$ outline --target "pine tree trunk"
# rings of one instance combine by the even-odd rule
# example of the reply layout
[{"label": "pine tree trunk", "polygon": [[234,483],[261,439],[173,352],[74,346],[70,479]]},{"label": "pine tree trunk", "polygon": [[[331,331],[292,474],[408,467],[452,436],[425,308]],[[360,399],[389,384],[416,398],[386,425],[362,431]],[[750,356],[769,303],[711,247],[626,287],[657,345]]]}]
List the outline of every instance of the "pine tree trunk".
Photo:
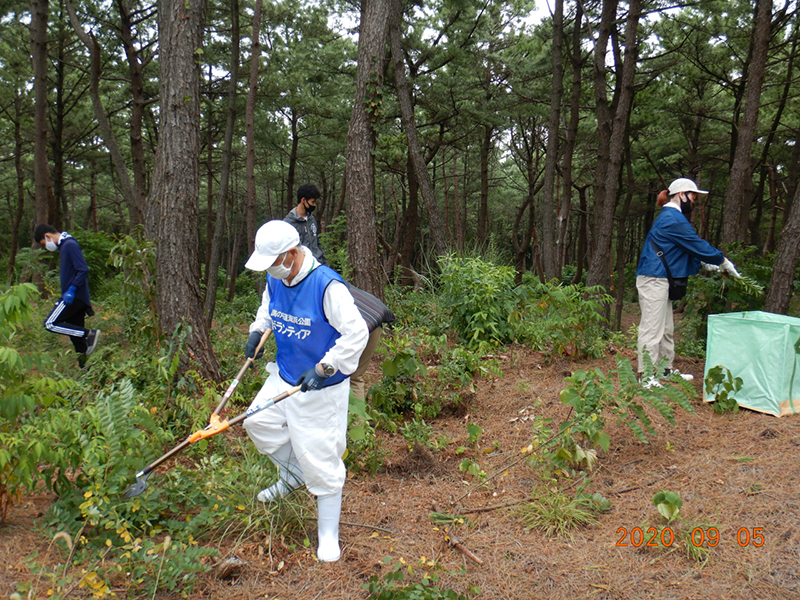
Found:
[{"label": "pine tree trunk", "polygon": [[[47,154],[48,127],[47,116],[47,94],[48,86],[47,75],[48,57],[47,52],[48,0],[31,0],[31,23],[30,27],[31,43],[31,53],[34,75],[34,162],[35,218],[36,224],[51,223],[55,218],[54,200]],[[34,248],[38,246],[34,240]]]},{"label": "pine tree trunk", "polygon": [[545,279],[549,280],[560,276],[559,255],[559,239],[557,231],[556,202],[556,173],[558,162],[561,106],[563,93],[563,74],[564,70],[562,49],[563,29],[563,8],[564,0],[556,0],[553,19],[552,56],[552,67],[553,71],[548,124],[548,133],[543,186],[540,206],[541,232],[541,253]]},{"label": "pine tree trunk", "polygon": [[190,327],[191,331],[184,329],[191,364],[205,377],[219,381],[219,367],[210,342],[203,311],[203,301],[200,285],[197,226],[199,185],[200,123],[200,73],[195,53],[201,48],[206,5],[204,0],[158,0],[160,108],[160,133],[149,203],[157,224],[157,305],[161,332],[171,337],[179,326]]},{"label": "pine tree trunk", "polygon": [[443,224],[442,216],[437,209],[433,186],[423,155],[418,136],[414,114],[414,106],[412,94],[406,79],[405,65],[403,55],[401,34],[402,12],[399,0],[392,0],[392,11],[390,19],[389,33],[397,94],[400,107],[402,125],[405,132],[409,147],[409,154],[429,222],[429,229],[433,239],[436,252],[439,257],[447,252],[447,244],[445,236],[446,228]]},{"label": "pine tree trunk", "polygon": [[376,147],[376,134],[373,121],[379,119],[382,114],[381,88],[383,81],[385,46],[387,35],[389,11],[389,3],[384,0],[363,0],[362,5],[357,56],[358,60],[356,90],[346,144],[346,196],[348,250],[353,267],[353,282],[356,286],[383,299],[383,287],[381,283],[375,205],[374,151]]},{"label": "pine tree trunk", "polygon": [[483,125],[482,130],[483,135],[480,150],[480,196],[476,235],[478,245],[482,248],[486,245],[490,233],[488,209],[489,181],[489,163],[492,147],[492,138],[494,130],[491,125]]},{"label": "pine tree trunk", "polygon": [[791,211],[780,234],[771,278],[765,304],[765,311],[781,314],[788,314],[790,303],[793,293],[794,276],[796,272],[800,255],[800,186],[798,186],[795,193]]},{"label": "pine tree trunk", "polygon": [[[135,226],[142,223],[140,209],[140,205],[134,195],[134,189],[130,179],[127,164],[123,156],[110,122],[105,112],[100,94],[100,80],[102,71],[101,54],[101,49],[97,39],[84,31],[78,19],[71,1],[67,0],[66,4],[69,14],[72,27],[78,37],[90,53],[90,94],[95,116],[104,142],[109,151],[119,181],[122,194],[128,209],[130,225]],[[55,187],[60,189],[60,184]]]},{"label": "pine tree trunk", "polygon": [[15,270],[15,261],[19,245],[19,236],[21,223],[24,212],[24,192],[25,172],[22,166],[23,146],[23,142],[21,130],[22,110],[22,97],[17,90],[14,100],[14,138],[15,142],[14,151],[14,159],[17,187],[17,205],[12,224],[12,231],[8,269],[8,285],[12,283]]},{"label": "pine tree trunk", "polygon": [[561,203],[558,216],[559,230],[559,241],[561,245],[561,253],[559,265],[562,268],[567,261],[567,240],[570,229],[570,222],[572,187],[572,166],[580,116],[580,105],[582,81],[581,74],[582,66],[587,56],[583,58],[581,47],[582,41],[581,30],[583,13],[581,2],[577,3],[572,40],[572,51],[570,59],[572,70],[572,85],[570,103],[570,117],[565,142],[561,172],[563,177]]},{"label": "pine tree trunk", "polygon": [[232,144],[237,115],[236,101],[240,60],[239,21],[239,5],[238,0],[231,0],[231,62],[225,134],[220,177],[219,195],[217,205],[217,212],[210,258],[207,268],[206,278],[207,284],[204,307],[206,316],[206,326],[211,329],[215,307],[218,284],[218,273],[221,260],[223,232],[226,226],[226,216],[228,212],[228,194],[232,157]]},{"label": "pine tree trunk", "polygon": [[[131,168],[133,175],[133,183],[132,188],[133,200],[130,218],[132,225],[145,224],[145,201],[147,194],[147,168],[143,138],[143,122],[148,99],[145,94],[143,69],[145,61],[150,60],[141,57],[134,43],[133,24],[131,14],[131,7],[123,0],[116,0],[120,15],[120,37],[122,41],[128,63],[128,71],[130,79],[131,101],[131,111],[129,123],[129,134],[131,158]],[[154,232],[145,232],[146,237],[153,239]]]},{"label": "pine tree trunk", "polygon": [[600,194],[595,196],[595,211],[593,256],[587,274],[587,286],[599,285],[609,290],[610,286],[611,254],[614,219],[618,195],[618,180],[624,157],[627,126],[633,100],[633,88],[636,65],[637,32],[641,10],[641,0],[631,0],[626,25],[624,60],[622,65],[617,65],[618,74],[617,85],[618,98],[614,113],[608,149],[607,165],[600,170],[604,173]]},{"label": "pine tree trunk", "polygon": [[258,81],[260,50],[260,27],[262,12],[263,0],[256,0],[255,3],[251,29],[252,35],[249,87],[247,98],[245,120],[246,147],[246,197],[245,202],[246,246],[248,255],[253,254],[255,234],[257,230],[256,215],[255,149],[255,142],[254,125],[256,100],[258,89]]},{"label": "pine tree trunk", "polygon": [[747,70],[743,116],[736,138],[736,143],[722,219],[722,244],[728,244],[743,240],[746,233],[750,205],[752,201],[752,177],[753,173],[752,148],[756,135],[760,105],[760,99],[765,75],[771,30],[772,0],[757,0],[755,8],[755,20],[752,48],[752,56]]}]

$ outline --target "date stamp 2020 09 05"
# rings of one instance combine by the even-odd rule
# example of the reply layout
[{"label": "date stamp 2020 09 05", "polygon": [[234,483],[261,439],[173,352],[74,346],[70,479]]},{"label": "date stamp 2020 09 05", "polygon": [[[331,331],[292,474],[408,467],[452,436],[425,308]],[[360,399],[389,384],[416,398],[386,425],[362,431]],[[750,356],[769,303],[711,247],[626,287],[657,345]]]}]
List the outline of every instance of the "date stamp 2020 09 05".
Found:
[{"label": "date stamp 2020 09 05", "polygon": [[[639,527],[635,527],[629,530],[624,527],[619,527],[616,534],[622,534],[615,546],[628,546],[639,547],[643,545],[653,547],[669,547],[673,545],[688,545],[683,541],[677,541],[673,531],[670,527],[665,527],[660,530],[654,527],[647,528],[646,533]],[[735,542],[721,542],[719,531],[715,526],[704,529],[696,526],[692,531],[690,537],[691,544],[695,546],[702,546],[707,543],[708,547],[715,547],[722,543],[726,545],[738,544],[741,548],[749,545],[760,547],[764,545],[765,541],[763,533],[763,527],[739,528],[736,534]]]}]

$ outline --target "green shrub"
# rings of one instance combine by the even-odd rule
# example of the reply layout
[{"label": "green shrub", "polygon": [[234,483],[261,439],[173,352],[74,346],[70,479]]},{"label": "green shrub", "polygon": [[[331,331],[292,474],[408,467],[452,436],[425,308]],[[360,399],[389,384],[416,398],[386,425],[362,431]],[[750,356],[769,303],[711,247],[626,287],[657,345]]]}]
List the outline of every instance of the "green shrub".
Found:
[{"label": "green shrub", "polygon": [[739,407],[734,395],[743,387],[743,380],[739,377],[734,378],[729,370],[723,366],[718,365],[710,369],[704,381],[704,389],[707,394],[713,394],[715,399],[712,406],[714,410],[717,414],[723,414],[727,412],[738,413]]},{"label": "green shrub", "polygon": [[539,350],[548,351],[557,355],[568,355],[579,358],[604,356],[609,336],[606,319],[602,315],[604,306],[608,305],[614,300],[599,287],[585,288],[581,285],[564,285],[552,283],[542,283],[527,273],[522,284],[515,292],[520,302],[521,310],[517,336],[519,341],[524,342]]},{"label": "green shrub", "polygon": [[451,326],[471,347],[485,341],[494,346],[510,342],[514,339],[515,329],[513,325],[517,308],[517,300],[514,291],[516,273],[512,267],[500,266],[477,257],[463,258],[451,255],[441,259],[441,287],[442,299],[449,312],[451,319]]},{"label": "green shrub", "polygon": [[[38,295],[36,287],[31,284],[19,284],[0,294],[0,395],[3,399],[0,403],[0,506],[6,507],[11,499],[22,489],[33,490],[40,477],[40,462],[46,461],[51,449],[38,435],[32,416],[41,408],[56,407],[63,402],[62,395],[70,388],[70,382],[49,377],[41,377],[34,373],[51,372],[51,362],[47,356],[36,352],[24,352],[17,348],[21,328],[29,325],[33,314],[32,303]],[[6,516],[0,513],[0,524]]]}]

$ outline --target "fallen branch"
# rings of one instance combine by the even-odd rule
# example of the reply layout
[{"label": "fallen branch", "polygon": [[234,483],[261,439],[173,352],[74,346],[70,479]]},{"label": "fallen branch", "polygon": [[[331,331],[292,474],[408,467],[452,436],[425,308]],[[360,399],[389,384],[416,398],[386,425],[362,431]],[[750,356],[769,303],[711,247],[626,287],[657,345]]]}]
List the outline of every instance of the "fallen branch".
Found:
[{"label": "fallen branch", "polygon": [[501,504],[490,506],[473,508],[471,509],[463,509],[459,512],[464,513],[475,513],[488,512],[504,508],[512,507],[520,504],[524,502],[528,501],[527,497],[526,499],[518,500]]},{"label": "fallen branch", "polygon": [[445,540],[452,546],[459,550],[469,558],[481,566],[485,563],[467,548],[463,544],[460,540],[453,535],[449,533],[445,530],[444,532]]}]

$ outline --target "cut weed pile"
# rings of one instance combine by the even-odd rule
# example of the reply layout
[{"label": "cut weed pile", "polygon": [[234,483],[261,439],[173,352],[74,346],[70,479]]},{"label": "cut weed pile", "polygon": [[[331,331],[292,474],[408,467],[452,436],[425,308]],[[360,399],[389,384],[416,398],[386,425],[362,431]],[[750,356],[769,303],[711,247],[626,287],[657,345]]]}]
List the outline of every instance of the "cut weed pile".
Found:
[{"label": "cut weed pile", "polygon": [[[657,434],[644,444],[610,415],[605,415],[608,451],[597,450],[598,460],[584,494],[598,494],[612,503],[609,510],[594,513],[596,522],[570,529],[568,536],[548,537],[538,528],[527,529],[519,507],[542,489],[542,481],[520,452],[530,446],[534,417],[551,417],[556,427],[571,411],[559,398],[570,373],[600,367],[605,373],[615,367],[615,359],[545,361],[542,354],[512,345],[500,358],[503,377],[477,379],[467,412],[427,420],[438,443],[435,448],[410,445],[400,432],[377,431],[387,455],[385,469],[374,475],[364,472],[350,476],[345,487],[342,520],[343,559],[334,564],[319,564],[313,556],[313,538],[313,512],[308,511],[303,493],[292,495],[297,508],[294,529],[267,534],[230,534],[203,542],[220,553],[206,559],[208,568],[234,558],[240,561],[227,577],[219,580],[217,568],[199,575],[190,598],[367,599],[370,579],[403,572],[406,583],[437,575],[438,583],[429,582],[427,598],[450,597],[433,593],[434,585],[476,598],[671,598],[786,599],[800,597],[800,502],[797,498],[800,477],[794,467],[800,441],[796,418],[779,419],[744,410],[736,414],[716,415],[711,406],[701,404],[702,363],[686,361],[675,364],[683,372],[693,373],[697,396],[692,402],[696,413],[676,412],[676,427],[651,412]],[[67,552],[62,541],[50,542],[35,526],[55,496],[38,492],[11,506],[6,524],[0,531],[0,592],[6,597],[17,591],[17,583],[31,583],[37,598],[45,598],[52,585],[46,569],[63,563]],[[680,518],[668,523],[653,504],[653,496],[663,489],[680,494]],[[93,591],[86,578],[70,592],[70,597],[125,597],[124,575],[116,588]],[[681,545],[680,531],[703,535],[705,552],[697,556]],[[581,481],[562,479],[557,484],[559,494],[574,498]],[[180,583],[172,593],[159,591],[155,598],[181,597]],[[29,559],[33,558],[44,573],[33,573]],[[671,545],[669,537],[660,535],[668,527],[676,535]],[[253,502],[246,509],[255,513],[264,509]],[[259,487],[242,491],[254,497]],[[214,466],[198,465],[209,475]],[[244,436],[236,429],[227,439]],[[648,530],[659,532],[656,544]],[[378,378],[377,360],[371,378]],[[709,548],[710,536],[719,540]]]}]

